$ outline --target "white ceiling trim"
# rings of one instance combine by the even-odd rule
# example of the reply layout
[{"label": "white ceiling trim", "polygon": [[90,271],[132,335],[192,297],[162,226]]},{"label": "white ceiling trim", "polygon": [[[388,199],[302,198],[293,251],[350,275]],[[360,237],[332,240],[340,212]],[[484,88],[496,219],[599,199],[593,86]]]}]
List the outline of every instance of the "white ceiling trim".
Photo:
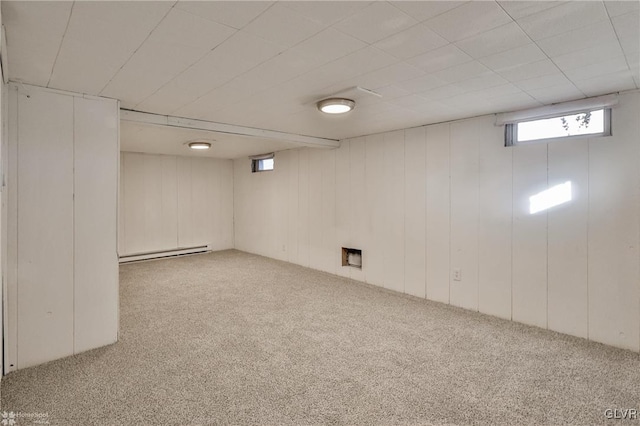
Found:
[{"label": "white ceiling trim", "polygon": [[339,140],[315,137],[290,133],[276,131],[229,124],[164,115],[121,109],[120,112],[120,119],[122,120],[155,125],[160,125],[198,130],[203,130],[252,137],[266,138],[286,141],[295,143],[303,146],[319,148],[338,148],[340,144]]}]

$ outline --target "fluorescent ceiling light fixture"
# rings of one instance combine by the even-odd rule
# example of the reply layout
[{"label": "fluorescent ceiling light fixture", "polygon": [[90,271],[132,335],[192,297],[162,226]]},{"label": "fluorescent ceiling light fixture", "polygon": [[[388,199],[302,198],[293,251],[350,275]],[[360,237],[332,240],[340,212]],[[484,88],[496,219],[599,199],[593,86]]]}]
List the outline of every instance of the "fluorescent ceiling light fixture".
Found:
[{"label": "fluorescent ceiling light fixture", "polygon": [[571,181],[566,181],[565,183],[557,185],[530,197],[530,214],[534,214],[543,211],[547,210],[555,206],[568,202],[572,200],[572,188]]},{"label": "fluorescent ceiling light fixture", "polygon": [[345,113],[350,111],[354,108],[355,104],[353,100],[342,98],[330,98],[319,101],[317,104],[318,109],[324,113],[333,114],[340,114]]},{"label": "fluorescent ceiling light fixture", "polygon": [[206,150],[210,148],[211,147],[211,143],[202,141],[196,141],[192,142],[188,143],[189,148],[196,150]]}]

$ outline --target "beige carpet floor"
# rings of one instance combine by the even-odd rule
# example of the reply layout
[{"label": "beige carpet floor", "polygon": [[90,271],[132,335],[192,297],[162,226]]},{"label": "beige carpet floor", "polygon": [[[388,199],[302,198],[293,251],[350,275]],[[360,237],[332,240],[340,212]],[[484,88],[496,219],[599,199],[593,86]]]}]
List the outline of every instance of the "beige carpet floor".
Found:
[{"label": "beige carpet floor", "polygon": [[[237,251],[228,251],[121,266],[121,335],[117,344],[7,375],[2,381],[2,410],[27,413],[47,413],[49,424],[80,425],[171,425],[228,424],[302,425],[323,424],[358,425],[468,425],[640,424],[638,420],[606,420],[605,409],[640,409],[640,358],[638,354],[398,294],[301,267]],[[33,423],[21,417],[17,426]]]}]

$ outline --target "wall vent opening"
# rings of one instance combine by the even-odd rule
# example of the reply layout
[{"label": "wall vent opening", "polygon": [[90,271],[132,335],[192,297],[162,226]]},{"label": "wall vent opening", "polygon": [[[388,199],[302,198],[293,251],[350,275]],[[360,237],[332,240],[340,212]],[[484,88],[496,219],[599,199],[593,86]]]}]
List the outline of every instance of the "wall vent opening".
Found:
[{"label": "wall vent opening", "polygon": [[342,247],[342,266],[348,266],[357,268],[362,270],[362,250],[358,249]]}]

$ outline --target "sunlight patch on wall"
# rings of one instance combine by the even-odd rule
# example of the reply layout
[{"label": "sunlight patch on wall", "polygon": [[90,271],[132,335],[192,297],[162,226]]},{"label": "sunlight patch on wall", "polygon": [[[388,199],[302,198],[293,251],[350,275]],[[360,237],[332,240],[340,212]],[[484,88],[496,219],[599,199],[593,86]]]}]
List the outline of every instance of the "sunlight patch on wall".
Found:
[{"label": "sunlight patch on wall", "polygon": [[571,181],[568,181],[562,184],[556,185],[550,188],[532,196],[529,198],[530,204],[530,214],[534,214],[567,202],[572,201],[572,188]]}]

